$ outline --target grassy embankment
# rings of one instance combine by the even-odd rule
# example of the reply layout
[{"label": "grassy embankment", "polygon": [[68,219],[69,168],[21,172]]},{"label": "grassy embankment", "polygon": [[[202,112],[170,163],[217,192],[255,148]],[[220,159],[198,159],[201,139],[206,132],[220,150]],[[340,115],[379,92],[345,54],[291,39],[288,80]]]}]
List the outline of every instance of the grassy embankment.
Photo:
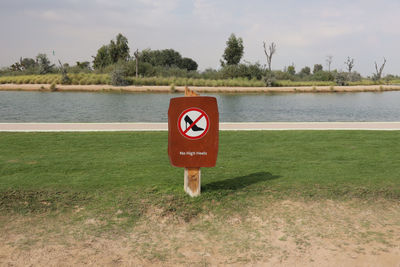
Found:
[{"label": "grassy embankment", "polygon": [[[327,199],[400,200],[400,147],[395,145],[400,137],[400,132],[336,131],[276,131],[272,132],[221,132],[220,137],[220,149],[217,167],[202,169],[202,196],[191,199],[183,193],[183,169],[171,167],[167,155],[167,133],[154,132],[136,133],[0,133],[0,214],[42,214],[46,215],[69,214],[78,221],[94,216],[103,222],[103,226],[109,227],[135,224],[148,209],[158,209],[163,214],[189,221],[197,216],[211,213],[216,215],[244,213],[260,197],[267,199]],[[73,213],[77,208],[84,209],[84,213]],[[116,221],[115,213],[120,220]]]},{"label": "grassy embankment", "polygon": [[[227,79],[214,80],[210,79],[176,78],[178,77],[148,77],[140,78],[128,77],[129,82],[133,85],[142,86],[169,86],[173,85],[178,86],[192,86],[227,87],[265,87],[265,82],[258,80],[249,80],[245,78]],[[61,84],[61,74],[48,74],[46,75],[31,75],[9,76],[0,77],[0,84],[12,83],[19,84]],[[78,74],[68,74],[73,85],[89,85],[110,84],[110,78],[108,74],[89,74],[82,73]],[[330,81],[326,82],[322,81],[301,81],[279,80],[277,82],[277,86],[285,86],[289,87],[296,86],[336,86],[335,82]],[[377,83],[370,80],[361,80],[363,81],[349,83],[349,85],[369,85],[384,84],[383,82]],[[399,84],[400,80],[392,80],[387,84]]]},{"label": "grassy embankment", "polygon": [[0,133],[0,265],[98,265],[105,266],[124,265],[195,266],[245,264],[281,266],[302,266],[335,264],[353,266],[361,262],[374,262],[378,265],[394,265],[399,259],[400,238],[397,234],[400,229],[400,162],[399,131],[259,131],[255,132],[221,132],[219,157],[216,168],[202,168],[202,196],[190,199],[183,191],[183,169],[170,167],[166,153],[167,132],[127,133]]}]

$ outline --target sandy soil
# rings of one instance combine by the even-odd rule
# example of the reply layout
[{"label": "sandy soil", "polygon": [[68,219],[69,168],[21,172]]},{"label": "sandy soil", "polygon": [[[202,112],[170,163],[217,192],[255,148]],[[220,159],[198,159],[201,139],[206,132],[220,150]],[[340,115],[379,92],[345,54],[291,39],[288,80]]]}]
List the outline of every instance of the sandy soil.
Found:
[{"label": "sandy soil", "polygon": [[[400,85],[372,85],[368,86],[313,86],[291,87],[189,87],[193,90],[200,93],[278,93],[283,92],[287,93],[304,92],[369,92],[392,91],[400,90]],[[57,91],[87,91],[91,92],[95,91],[140,92],[158,92],[171,93],[171,86],[122,86],[124,87],[107,85],[56,85]],[[0,90],[35,91],[50,91],[50,84],[0,84]],[[176,92],[184,92],[184,86],[175,86]]]},{"label": "sandy soil", "polygon": [[[263,198],[245,214],[204,215],[189,222],[184,222],[155,208],[149,211],[136,226],[124,233],[115,233],[111,230],[106,234],[94,231],[102,225],[98,218],[89,218],[79,224],[70,223],[68,218],[47,218],[43,220],[40,215],[30,216],[0,216],[0,266],[67,266],[76,265],[103,266],[220,266],[368,266],[400,266],[400,202],[378,201],[364,203],[360,201],[315,201],[267,200]],[[81,208],[76,213],[83,212]]]}]

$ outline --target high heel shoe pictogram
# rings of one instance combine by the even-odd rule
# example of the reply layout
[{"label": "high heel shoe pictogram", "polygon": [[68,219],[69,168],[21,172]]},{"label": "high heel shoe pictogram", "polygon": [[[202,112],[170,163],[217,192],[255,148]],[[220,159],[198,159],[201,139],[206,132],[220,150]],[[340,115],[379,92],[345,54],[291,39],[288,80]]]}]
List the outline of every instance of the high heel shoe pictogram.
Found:
[{"label": "high heel shoe pictogram", "polygon": [[[187,114],[184,119],[185,121],[186,130],[192,123],[193,125],[193,122]],[[204,131],[204,129],[200,127],[199,128],[196,124],[190,129],[193,131]]]}]

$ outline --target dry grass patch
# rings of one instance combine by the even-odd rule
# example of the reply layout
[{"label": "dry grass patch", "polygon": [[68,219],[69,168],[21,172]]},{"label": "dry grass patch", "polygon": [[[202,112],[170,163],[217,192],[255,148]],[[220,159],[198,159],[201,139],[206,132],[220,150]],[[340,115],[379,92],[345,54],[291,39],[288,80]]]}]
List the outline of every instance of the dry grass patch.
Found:
[{"label": "dry grass patch", "polygon": [[[338,264],[346,266],[355,266],[373,262],[379,265],[400,263],[400,204],[394,201],[381,200],[375,201],[363,201],[359,200],[343,201],[323,200],[319,201],[285,200],[273,200],[259,196],[248,210],[236,213],[204,214],[188,222],[166,213],[159,208],[149,209],[136,225],[124,232],[98,231],[102,226],[101,218],[87,217],[83,220],[72,219],[79,214],[84,214],[85,210],[78,207],[72,214],[44,218],[38,215],[29,217],[25,216],[1,217],[0,252],[0,263],[22,265],[79,265],[83,264],[96,265],[134,265],[138,264],[171,266],[176,265],[211,265],[250,264],[314,266],[321,265],[326,266]],[[118,218],[118,211],[115,215],[116,223]]]}]

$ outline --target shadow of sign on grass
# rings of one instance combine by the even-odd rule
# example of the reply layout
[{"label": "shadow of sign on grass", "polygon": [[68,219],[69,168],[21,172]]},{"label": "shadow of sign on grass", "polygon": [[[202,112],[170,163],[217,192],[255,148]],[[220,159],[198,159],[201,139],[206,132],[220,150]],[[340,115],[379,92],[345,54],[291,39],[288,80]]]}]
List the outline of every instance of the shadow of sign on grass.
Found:
[{"label": "shadow of sign on grass", "polygon": [[202,187],[202,192],[207,192],[221,190],[228,190],[232,191],[239,190],[243,189],[253,184],[263,182],[280,178],[283,176],[278,175],[274,175],[268,172],[258,172],[243,176],[237,177],[220,181],[213,182],[206,184]]}]

